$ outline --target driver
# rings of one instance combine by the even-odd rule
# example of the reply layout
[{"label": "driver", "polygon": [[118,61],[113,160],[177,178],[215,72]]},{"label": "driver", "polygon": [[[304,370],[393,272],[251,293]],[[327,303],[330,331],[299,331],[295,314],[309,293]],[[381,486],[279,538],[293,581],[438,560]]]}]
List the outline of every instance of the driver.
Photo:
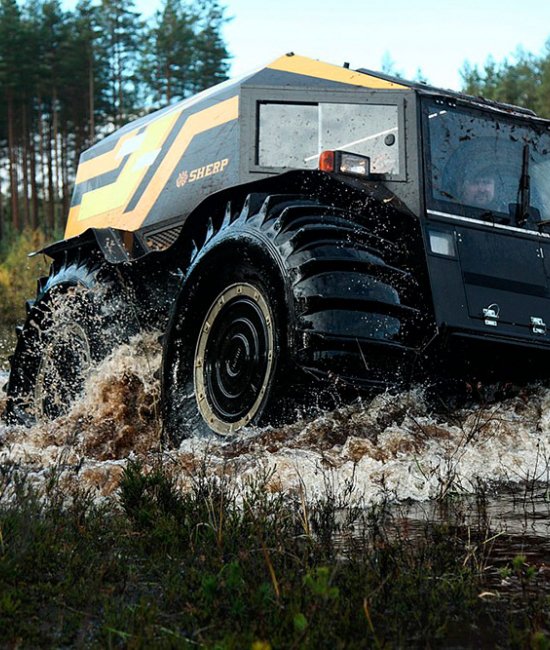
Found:
[{"label": "driver", "polygon": [[476,207],[485,208],[494,204],[496,192],[495,174],[491,169],[487,167],[481,170],[467,170],[461,187],[460,198],[463,203],[469,205]]}]

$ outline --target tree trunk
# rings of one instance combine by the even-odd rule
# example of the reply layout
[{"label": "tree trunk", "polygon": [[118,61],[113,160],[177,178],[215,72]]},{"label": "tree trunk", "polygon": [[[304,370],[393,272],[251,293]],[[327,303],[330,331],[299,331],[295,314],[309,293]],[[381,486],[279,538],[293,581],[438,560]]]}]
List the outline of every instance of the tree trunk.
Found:
[{"label": "tree trunk", "polygon": [[41,96],[38,97],[39,115],[39,158],[41,170],[42,188],[42,217],[44,225],[47,226],[48,206],[47,201],[46,188],[47,168],[45,138],[46,140],[44,121],[42,101]]},{"label": "tree trunk", "polygon": [[8,135],[10,188],[11,197],[12,225],[15,231],[20,231],[20,224],[18,200],[18,190],[17,163],[15,147],[13,97],[11,89],[8,93]]},{"label": "tree trunk", "polygon": [[61,195],[61,173],[60,148],[59,117],[58,111],[57,88],[54,88],[52,101],[53,119],[53,148],[54,184],[53,190],[54,192],[54,203],[55,207],[54,218],[54,231],[59,225],[59,199]]},{"label": "tree trunk", "polygon": [[39,208],[39,201],[37,187],[37,181],[36,176],[37,172],[36,165],[36,149],[35,136],[31,128],[30,141],[30,173],[31,195],[31,225],[33,229],[38,228]]},{"label": "tree trunk", "polygon": [[69,208],[69,187],[68,156],[68,140],[67,136],[66,125],[63,125],[61,133],[61,165],[62,187],[62,208],[61,217],[63,222],[65,222]]},{"label": "tree trunk", "polygon": [[0,241],[2,241],[4,233],[4,217],[5,219],[4,210],[4,201],[2,187],[2,179],[1,166],[0,169]]},{"label": "tree trunk", "polygon": [[94,98],[95,91],[94,80],[94,75],[93,52],[90,48],[88,71],[88,81],[89,103],[88,109],[89,111],[89,137],[88,146],[91,146],[95,140],[95,118],[94,113],[95,109]]},{"label": "tree trunk", "polygon": [[28,115],[27,110],[27,105],[24,104],[22,114],[22,136],[21,140],[22,144],[22,161],[23,183],[23,195],[24,203],[23,222],[24,226],[28,226],[30,222],[30,212],[29,189],[28,150],[29,132],[27,119]]},{"label": "tree trunk", "polygon": [[117,126],[121,126],[124,120],[123,107],[124,98],[123,97],[122,71],[122,64],[119,58],[117,68],[117,95],[118,99],[117,118]]},{"label": "tree trunk", "polygon": [[166,93],[167,103],[169,104],[171,101],[172,96],[171,81],[171,68],[169,63],[167,63],[165,72],[166,82]]},{"label": "tree trunk", "polygon": [[47,131],[48,137],[45,149],[46,153],[47,167],[48,195],[47,214],[47,224],[49,235],[53,234],[55,227],[55,204],[54,181],[53,158],[54,157],[52,141],[53,137],[53,131],[52,122],[49,120]]}]

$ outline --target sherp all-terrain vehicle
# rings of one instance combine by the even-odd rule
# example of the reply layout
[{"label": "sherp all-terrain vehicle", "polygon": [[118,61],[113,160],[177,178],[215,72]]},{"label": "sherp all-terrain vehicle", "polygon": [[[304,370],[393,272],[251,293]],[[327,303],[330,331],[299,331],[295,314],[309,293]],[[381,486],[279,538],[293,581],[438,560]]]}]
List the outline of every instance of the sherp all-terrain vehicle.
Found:
[{"label": "sherp all-terrain vehicle", "polygon": [[523,109],[387,77],[364,69],[351,70],[287,54],[263,68],[128,124],[82,154],[64,239],[44,250],[53,260],[49,277],[39,280],[36,300],[30,303],[13,358],[8,388],[8,418],[22,422],[59,415],[81,388],[89,366],[136,331],[154,327],[163,330],[162,392],[164,427],[175,440],[201,429],[226,434],[263,420],[285,391],[324,379],[350,386],[388,385],[431,363],[441,372],[510,373],[515,366],[528,373],[545,372],[550,344],[550,233],[550,123]]}]

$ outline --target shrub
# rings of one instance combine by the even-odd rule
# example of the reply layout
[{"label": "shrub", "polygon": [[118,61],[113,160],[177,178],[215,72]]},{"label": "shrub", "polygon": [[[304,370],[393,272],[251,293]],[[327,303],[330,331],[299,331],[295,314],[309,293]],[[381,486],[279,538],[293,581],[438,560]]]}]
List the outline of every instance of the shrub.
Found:
[{"label": "shrub", "polygon": [[29,253],[36,251],[45,246],[47,242],[45,235],[41,231],[28,229],[19,234],[7,237],[2,243],[0,250],[0,322],[4,325],[12,325],[23,320],[25,316],[25,300],[34,298],[36,291],[36,281],[39,276],[48,273],[49,263],[45,256],[40,255],[32,258],[28,257]]}]

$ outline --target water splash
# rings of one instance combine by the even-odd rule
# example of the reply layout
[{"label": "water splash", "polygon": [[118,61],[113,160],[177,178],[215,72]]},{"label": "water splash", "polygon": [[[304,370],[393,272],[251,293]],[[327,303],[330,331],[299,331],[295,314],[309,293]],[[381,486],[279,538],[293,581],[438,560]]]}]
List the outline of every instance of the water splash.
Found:
[{"label": "water splash", "polygon": [[310,498],[331,494],[366,504],[379,502],[383,499],[425,501],[457,491],[472,492],[480,485],[498,485],[550,480],[550,390],[536,386],[515,397],[489,404],[439,413],[430,408],[420,388],[396,394],[386,393],[313,418],[303,419],[281,428],[247,429],[231,440],[187,439],[178,450],[163,448],[159,415],[159,382],[155,374],[160,364],[161,352],[156,332],[135,337],[129,344],[122,345],[101,363],[87,381],[83,395],[74,403],[69,413],[51,422],[42,422],[30,428],[0,426],[0,465],[18,467],[37,483],[45,482],[53,471],[62,485],[76,485],[94,490],[100,498],[115,492],[128,459],[139,460],[147,469],[161,463],[185,489],[200,465],[211,474],[225,477],[239,488],[260,475],[267,477],[268,490],[305,494]]}]

